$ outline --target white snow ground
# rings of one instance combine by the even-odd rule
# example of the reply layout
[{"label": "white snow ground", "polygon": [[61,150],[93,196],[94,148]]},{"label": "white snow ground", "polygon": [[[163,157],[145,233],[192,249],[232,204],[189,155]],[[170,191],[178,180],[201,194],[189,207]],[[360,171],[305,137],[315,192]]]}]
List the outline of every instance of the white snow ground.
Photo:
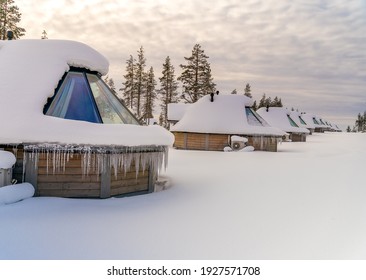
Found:
[{"label": "white snow ground", "polygon": [[12,204],[0,206],[0,259],[264,259],[366,259],[366,194],[364,164],[366,156],[366,134],[327,133],[308,136],[306,143],[282,143],[277,153],[266,152],[236,153],[170,150],[168,171],[163,176],[170,178],[172,186],[166,190],[148,195],[101,200],[50,198],[43,197],[31,198]]}]

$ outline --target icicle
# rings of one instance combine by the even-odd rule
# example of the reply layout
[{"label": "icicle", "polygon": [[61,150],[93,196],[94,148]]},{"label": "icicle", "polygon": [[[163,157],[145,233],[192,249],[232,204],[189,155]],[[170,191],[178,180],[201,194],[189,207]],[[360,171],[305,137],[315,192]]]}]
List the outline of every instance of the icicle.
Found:
[{"label": "icicle", "polygon": [[25,170],[25,166],[28,159],[34,164],[36,169],[38,168],[38,163],[40,155],[46,162],[47,175],[50,171],[50,164],[52,164],[52,173],[65,172],[66,165],[73,157],[75,153],[79,153],[81,164],[82,174],[83,178],[93,172],[97,173],[98,176],[107,170],[105,159],[106,155],[109,154],[109,164],[113,171],[116,179],[119,172],[124,172],[124,177],[130,170],[133,163],[135,166],[136,177],[137,179],[140,171],[144,174],[148,169],[155,174],[159,173],[164,166],[166,170],[168,162],[168,154],[169,148],[160,146],[156,147],[116,147],[112,146],[108,147],[76,146],[70,145],[48,144],[34,144],[30,145],[24,145],[24,150],[23,173]]}]

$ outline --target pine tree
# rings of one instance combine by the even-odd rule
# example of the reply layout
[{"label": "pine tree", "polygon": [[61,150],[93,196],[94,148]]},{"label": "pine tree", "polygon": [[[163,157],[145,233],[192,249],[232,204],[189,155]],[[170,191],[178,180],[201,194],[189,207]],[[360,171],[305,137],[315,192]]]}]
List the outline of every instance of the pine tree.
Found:
[{"label": "pine tree", "polygon": [[253,110],[257,111],[256,110],[258,109],[256,101],[254,101],[252,106]]},{"label": "pine tree", "polygon": [[161,107],[162,113],[161,115],[162,119],[160,125],[168,129],[169,128],[167,107],[169,103],[175,103],[179,101],[178,93],[177,88],[178,90],[178,83],[175,78],[175,71],[174,67],[171,63],[170,57],[167,56],[163,65],[162,76],[163,77],[159,78],[160,84],[159,94],[162,101]]},{"label": "pine tree", "polygon": [[42,33],[41,39],[48,39],[47,33],[44,29]]},{"label": "pine tree", "polygon": [[247,83],[244,91],[244,95],[248,97],[252,98],[251,89],[251,87],[249,83]]},{"label": "pine tree", "polygon": [[235,89],[230,93],[233,94],[237,94],[237,90]]},{"label": "pine tree", "polygon": [[115,92],[116,90],[114,82],[112,78],[109,78],[108,74],[104,79],[104,81],[108,86],[114,93],[115,94],[117,93]]},{"label": "pine tree", "polygon": [[199,44],[196,44],[193,48],[191,57],[184,57],[187,63],[186,65],[182,64],[180,66],[182,70],[182,74],[177,79],[182,82],[183,89],[183,93],[181,97],[188,103],[194,103],[200,98],[205,95],[216,91],[215,89],[216,85],[213,81],[210,65],[207,60],[209,58],[204,52]]},{"label": "pine tree", "polygon": [[259,102],[258,107],[258,109],[262,107],[266,107],[266,95],[267,94],[263,93],[262,97]]},{"label": "pine tree", "polygon": [[346,130],[349,134],[351,131],[352,131],[349,125],[348,126]]},{"label": "pine tree", "polygon": [[136,78],[135,82],[136,90],[136,103],[135,107],[136,113],[138,118],[141,118],[142,114],[141,105],[141,100],[144,93],[146,89],[145,87],[145,83],[147,76],[145,72],[146,60],[143,47],[141,46],[139,50],[138,51],[138,58],[136,64]]},{"label": "pine tree", "polygon": [[126,74],[123,76],[125,80],[123,83],[123,88],[118,91],[122,91],[123,101],[124,99],[124,104],[128,107],[133,111],[135,111],[134,108],[135,101],[136,97],[135,88],[135,60],[131,54],[130,57],[126,62]]},{"label": "pine tree", "polygon": [[145,123],[148,123],[148,119],[153,118],[153,111],[156,98],[157,95],[155,89],[157,83],[156,82],[153,67],[151,67],[149,71],[146,75],[147,76],[145,89],[146,87],[145,93],[142,99],[142,117],[145,121]]},{"label": "pine tree", "polygon": [[21,13],[19,12],[19,8],[15,5],[14,4],[14,0],[0,0],[0,40],[6,40],[7,36],[7,31],[12,31],[13,33],[13,39],[17,39],[24,35],[25,35],[25,29],[17,26],[21,19]]}]

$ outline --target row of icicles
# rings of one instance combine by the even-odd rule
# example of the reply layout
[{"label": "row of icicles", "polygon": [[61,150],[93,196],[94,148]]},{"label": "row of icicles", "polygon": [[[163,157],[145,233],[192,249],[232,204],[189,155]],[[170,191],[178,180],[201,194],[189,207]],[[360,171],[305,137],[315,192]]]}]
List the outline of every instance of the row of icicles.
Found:
[{"label": "row of icicles", "polygon": [[90,146],[64,146],[56,144],[35,144],[30,145],[24,145],[24,153],[29,156],[24,156],[23,165],[23,173],[25,170],[25,165],[29,159],[37,170],[40,157],[46,160],[47,175],[50,171],[54,174],[57,172],[64,172],[66,167],[67,162],[77,154],[81,156],[81,163],[82,175],[85,176],[92,172],[100,174],[113,170],[114,175],[117,179],[117,174],[122,171],[126,174],[134,164],[137,179],[139,171],[145,172],[149,168],[155,174],[160,172],[162,168],[166,169],[168,161],[168,147],[164,146],[157,147],[155,151],[150,148],[142,147],[123,147],[123,153],[119,147],[107,147],[97,148]]}]

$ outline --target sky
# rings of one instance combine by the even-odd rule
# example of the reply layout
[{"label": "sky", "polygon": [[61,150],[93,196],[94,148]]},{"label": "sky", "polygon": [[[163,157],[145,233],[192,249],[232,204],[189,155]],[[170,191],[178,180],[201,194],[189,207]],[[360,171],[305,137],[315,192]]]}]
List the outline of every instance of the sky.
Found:
[{"label": "sky", "polygon": [[23,16],[20,25],[26,29],[25,39],[40,38],[45,29],[49,39],[64,39],[80,41],[93,47],[107,57],[110,62],[109,77],[113,78],[117,89],[121,88],[127,60],[132,54],[136,58],[138,49],[143,45],[147,62],[146,71],[152,66],[157,80],[161,77],[162,65],[168,55],[171,59],[177,77],[181,72],[179,65],[186,63],[184,57],[190,57],[194,44],[200,44],[208,58],[217,88],[222,94],[229,94],[235,89],[240,93],[244,92],[245,84],[250,83],[254,99],[259,100],[263,95],[282,98],[285,107],[297,109],[303,112],[313,113],[339,125],[344,129],[349,125],[353,126],[358,113],[366,111],[366,0],[296,0],[292,1],[278,0],[213,0],[209,1],[195,0],[77,0],[15,0]]}]

